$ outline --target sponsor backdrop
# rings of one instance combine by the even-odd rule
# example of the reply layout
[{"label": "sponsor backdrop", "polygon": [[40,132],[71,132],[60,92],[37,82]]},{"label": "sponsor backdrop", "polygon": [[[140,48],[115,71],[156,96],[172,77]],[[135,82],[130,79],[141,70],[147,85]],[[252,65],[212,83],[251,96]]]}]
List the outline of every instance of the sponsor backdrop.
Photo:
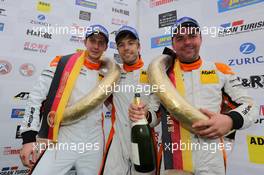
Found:
[{"label": "sponsor backdrop", "polygon": [[[136,27],[137,1],[125,0],[67,0],[63,1],[45,0],[23,0],[19,1],[7,0],[0,0],[0,80],[1,84],[0,93],[0,126],[1,130],[0,135],[0,174],[25,174],[29,171],[20,163],[19,154],[22,142],[21,137],[18,131],[24,115],[26,102],[28,98],[30,90],[40,74],[43,68],[57,55],[66,55],[80,49],[84,49],[83,42],[83,35],[86,27],[92,24],[102,24],[108,28],[110,36],[110,42],[108,50],[105,55],[119,60],[114,40],[115,32],[121,25],[127,24]],[[109,117],[110,113],[106,113],[106,123],[110,121]]]},{"label": "sponsor backdrop", "polygon": [[[264,121],[263,106],[264,92],[264,53],[263,44],[264,40],[263,36],[264,32],[264,17],[263,13],[264,5],[264,0],[170,0],[152,0],[150,1],[140,1],[139,10],[139,27],[142,49],[142,54],[149,63],[154,58],[162,53],[164,46],[171,47],[171,36],[170,28],[171,22],[178,18],[185,16],[189,16],[197,19],[201,26],[203,43],[201,49],[201,57],[208,60],[216,60],[227,64],[233,68],[242,78],[244,86],[254,98],[259,107],[259,115],[256,117],[255,122],[251,128],[237,132],[235,141],[232,152],[228,152],[228,160],[227,175],[261,175],[264,171]],[[158,130],[156,134],[158,136],[161,134]]]},{"label": "sponsor backdrop", "polygon": [[[110,32],[110,40],[106,56],[111,57],[121,64],[114,40],[116,30],[122,25],[129,25],[135,27],[139,30],[143,56],[147,65],[153,58],[160,54],[165,46],[171,47],[171,38],[170,25],[178,18],[184,16],[191,16],[198,20],[202,26],[203,42],[201,50],[201,56],[206,59],[221,61],[229,65],[242,76],[244,86],[255,99],[259,107],[259,114],[256,118],[254,125],[249,129],[237,132],[236,138],[233,149],[228,155],[228,162],[227,175],[247,175],[249,171],[251,175],[261,175],[264,170],[264,96],[264,74],[263,70],[264,60],[263,38],[264,22],[263,10],[264,6],[263,0],[143,0],[134,1],[130,0],[66,0],[62,2],[49,0],[24,0],[18,1],[0,0],[0,80],[1,84],[0,93],[0,129],[0,174],[25,174],[29,171],[21,164],[18,156],[22,140],[19,132],[19,128],[25,111],[25,107],[29,92],[41,71],[55,55],[63,55],[83,49],[83,34],[86,26],[97,23],[105,25]],[[108,131],[111,112],[105,114],[106,127]],[[160,137],[161,133],[158,128],[155,136]]]}]

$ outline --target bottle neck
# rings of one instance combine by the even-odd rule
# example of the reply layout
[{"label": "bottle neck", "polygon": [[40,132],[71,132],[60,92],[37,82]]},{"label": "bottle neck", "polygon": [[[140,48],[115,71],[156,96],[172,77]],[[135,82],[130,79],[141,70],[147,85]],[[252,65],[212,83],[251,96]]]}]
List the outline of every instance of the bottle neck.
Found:
[{"label": "bottle neck", "polygon": [[144,119],[141,119],[136,122],[132,122],[131,126],[132,124],[132,127],[136,125],[147,125],[148,123],[148,122],[146,118],[142,118]]}]

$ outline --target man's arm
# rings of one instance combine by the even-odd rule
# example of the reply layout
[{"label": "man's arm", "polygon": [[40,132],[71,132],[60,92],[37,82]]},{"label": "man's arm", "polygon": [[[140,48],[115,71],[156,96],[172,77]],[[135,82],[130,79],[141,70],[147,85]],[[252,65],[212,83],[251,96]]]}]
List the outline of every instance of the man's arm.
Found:
[{"label": "man's arm", "polygon": [[211,119],[204,121],[199,121],[193,124],[193,129],[194,127],[195,134],[208,138],[217,138],[222,136],[226,134],[231,130],[236,129],[234,130],[247,128],[252,125],[257,115],[257,109],[256,105],[251,97],[247,93],[246,89],[243,87],[241,79],[231,71],[231,69],[226,65],[220,64],[225,67],[225,71],[218,70],[223,74],[225,80],[224,85],[224,92],[229,95],[232,100],[238,104],[238,106],[227,113],[223,114],[215,113],[204,109],[200,110]]},{"label": "man's arm", "polygon": [[242,85],[242,81],[237,75],[233,74],[226,74],[226,79],[227,79],[224,86],[224,92],[228,94],[231,98],[231,100],[237,103],[238,105],[239,106],[234,109],[233,109],[226,114],[230,116],[233,122],[233,126],[232,129],[243,129],[247,128],[252,125],[257,115],[257,108],[255,103],[252,97],[249,96],[246,90]]},{"label": "man's arm", "polygon": [[28,167],[31,168],[35,162],[37,158],[37,155],[34,149],[36,145],[36,135],[37,135],[40,128],[41,119],[40,116],[40,109],[43,101],[45,100],[48,93],[51,82],[54,74],[55,68],[49,68],[44,70],[30,93],[25,113],[23,122],[21,126],[20,130],[23,140],[23,145],[20,153],[20,157],[23,164]]}]

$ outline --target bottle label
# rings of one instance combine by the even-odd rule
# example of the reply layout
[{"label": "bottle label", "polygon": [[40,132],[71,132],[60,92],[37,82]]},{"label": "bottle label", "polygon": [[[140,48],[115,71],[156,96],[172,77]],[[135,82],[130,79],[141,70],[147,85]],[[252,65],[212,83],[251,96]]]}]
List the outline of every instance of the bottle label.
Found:
[{"label": "bottle label", "polygon": [[140,165],[139,155],[138,144],[139,143],[132,143],[134,142],[131,143],[132,147],[132,160],[135,165]]},{"label": "bottle label", "polygon": [[142,118],[144,119],[141,119],[136,122],[132,122],[132,127],[136,125],[147,125],[148,124],[148,120],[147,122],[146,118]]}]

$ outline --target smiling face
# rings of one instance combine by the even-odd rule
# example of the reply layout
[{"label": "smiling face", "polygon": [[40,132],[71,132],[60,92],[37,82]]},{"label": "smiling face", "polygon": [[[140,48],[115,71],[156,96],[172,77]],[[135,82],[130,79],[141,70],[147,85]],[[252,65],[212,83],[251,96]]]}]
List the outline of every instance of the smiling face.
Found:
[{"label": "smiling face", "polygon": [[89,58],[94,61],[99,60],[104,51],[107,49],[107,43],[106,39],[103,34],[102,34],[98,33],[100,34],[93,34],[85,39],[84,43],[89,55]]},{"label": "smiling face", "polygon": [[120,56],[124,64],[131,65],[135,64],[139,55],[140,47],[139,41],[129,34],[123,37],[119,37],[121,38],[117,41],[117,48]]},{"label": "smiling face", "polygon": [[178,32],[173,35],[172,42],[172,46],[180,60],[182,62],[190,63],[199,58],[199,54],[200,48],[202,41],[201,35],[198,31],[197,33],[197,29],[189,27],[183,27],[179,29]]}]

